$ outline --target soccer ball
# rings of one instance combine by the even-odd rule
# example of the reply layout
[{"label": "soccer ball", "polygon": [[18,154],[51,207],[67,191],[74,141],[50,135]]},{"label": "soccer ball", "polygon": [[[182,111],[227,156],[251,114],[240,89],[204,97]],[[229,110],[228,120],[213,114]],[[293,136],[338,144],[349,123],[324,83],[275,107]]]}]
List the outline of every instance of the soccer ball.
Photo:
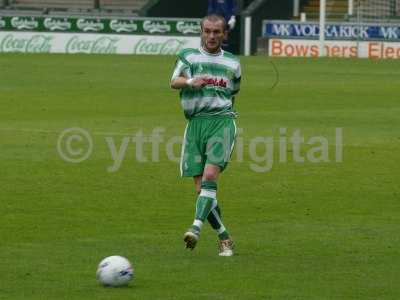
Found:
[{"label": "soccer ball", "polygon": [[107,286],[114,286],[112,287],[127,285],[129,281],[133,279],[133,268],[130,262],[125,258],[121,256],[111,256],[107,257],[100,262],[96,273],[97,279],[102,285]]}]

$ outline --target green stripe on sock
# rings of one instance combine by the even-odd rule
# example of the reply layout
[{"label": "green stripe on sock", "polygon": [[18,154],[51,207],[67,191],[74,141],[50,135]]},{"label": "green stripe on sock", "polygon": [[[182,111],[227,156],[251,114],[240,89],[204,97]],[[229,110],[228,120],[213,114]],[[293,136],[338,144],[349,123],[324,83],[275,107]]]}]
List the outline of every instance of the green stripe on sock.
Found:
[{"label": "green stripe on sock", "polygon": [[220,228],[222,225],[214,215],[213,211],[215,211],[219,216],[221,219],[221,214],[219,206],[217,205],[213,210],[208,216],[207,219],[213,229],[216,230],[220,229]]},{"label": "green stripe on sock", "polygon": [[192,232],[196,234],[199,234],[200,232],[200,228],[197,226],[193,225],[190,227]]},{"label": "green stripe on sock", "polygon": [[225,230],[224,232],[218,235],[218,238],[221,240],[225,240],[230,238],[228,231]]},{"label": "green stripe on sock", "polygon": [[207,197],[199,196],[197,200],[196,207],[196,214],[195,218],[204,222],[211,210],[213,202],[214,199]]},{"label": "green stripe on sock", "polygon": [[[208,221],[214,230],[218,231],[222,226],[224,226],[222,222],[222,216],[221,211],[218,205],[209,213],[209,214],[207,218]],[[225,240],[230,238],[229,232],[226,229],[225,231],[217,235],[220,240]]]},{"label": "green stripe on sock", "polygon": [[215,190],[216,192],[217,188],[217,183],[213,181],[202,181],[201,184],[201,189],[211,190]]}]

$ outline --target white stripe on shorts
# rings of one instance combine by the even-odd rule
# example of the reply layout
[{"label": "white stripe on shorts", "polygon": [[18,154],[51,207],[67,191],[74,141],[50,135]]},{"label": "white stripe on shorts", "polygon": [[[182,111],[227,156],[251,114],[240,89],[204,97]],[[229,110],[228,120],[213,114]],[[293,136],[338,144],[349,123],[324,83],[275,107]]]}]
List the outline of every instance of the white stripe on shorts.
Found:
[{"label": "white stripe on shorts", "polygon": [[190,124],[187,124],[185,129],[183,138],[181,152],[180,166],[181,178],[183,175],[183,164],[185,149],[186,141],[186,137],[188,126]]}]

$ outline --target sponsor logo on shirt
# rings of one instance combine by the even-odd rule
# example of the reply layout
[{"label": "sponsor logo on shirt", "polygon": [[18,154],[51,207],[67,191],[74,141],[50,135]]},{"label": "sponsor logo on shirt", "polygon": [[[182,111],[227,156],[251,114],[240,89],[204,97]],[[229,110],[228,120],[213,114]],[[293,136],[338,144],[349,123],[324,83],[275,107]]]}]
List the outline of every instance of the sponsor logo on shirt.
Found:
[{"label": "sponsor logo on shirt", "polygon": [[227,82],[221,78],[222,79],[214,78],[208,78],[207,80],[207,84],[208,84],[212,85],[226,88],[227,86]]}]

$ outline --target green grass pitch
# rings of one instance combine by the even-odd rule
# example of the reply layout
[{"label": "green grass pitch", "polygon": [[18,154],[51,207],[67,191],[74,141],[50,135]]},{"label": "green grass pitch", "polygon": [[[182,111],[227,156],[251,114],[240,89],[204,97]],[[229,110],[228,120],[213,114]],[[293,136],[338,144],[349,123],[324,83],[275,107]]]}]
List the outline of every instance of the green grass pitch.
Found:
[{"label": "green grass pitch", "polygon": [[[400,61],[278,59],[274,61],[279,73],[279,84],[272,90],[277,76],[267,57],[242,58],[243,72],[242,90],[236,102],[236,109],[241,113],[237,123],[243,130],[244,162],[233,161],[220,179],[218,199],[222,206],[224,220],[236,243],[236,257],[218,258],[215,233],[207,225],[194,252],[184,250],[182,235],[193,219],[195,198],[192,180],[179,178],[178,163],[169,161],[161,149],[159,162],[137,162],[134,144],[130,143],[120,169],[112,173],[106,171],[113,163],[105,138],[113,136],[118,147],[122,140],[140,131],[149,136],[154,127],[164,127],[164,139],[182,135],[185,123],[176,92],[169,89],[169,80],[174,63],[174,57],[55,55],[21,55],[1,54],[0,59],[0,183],[0,299],[236,299],[240,300],[263,299],[400,299]],[[272,170],[264,174],[250,170],[249,141],[256,136],[280,137],[279,128],[287,128],[288,134],[299,128],[305,137],[324,136],[329,140],[329,163],[298,163],[289,158],[287,163],[279,163],[276,151]],[[117,254],[128,257],[135,266],[135,280],[127,288],[103,288],[96,282],[95,273],[98,262],[106,256]],[[79,164],[67,163],[57,154],[57,140],[60,133],[69,127],[82,127],[93,136],[93,152],[89,159]],[[336,127],[343,128],[343,163],[333,162]],[[147,144],[144,150],[149,160],[152,154]],[[309,150],[309,145],[302,148],[303,154]],[[290,157],[293,150],[289,146],[287,152]]]}]

